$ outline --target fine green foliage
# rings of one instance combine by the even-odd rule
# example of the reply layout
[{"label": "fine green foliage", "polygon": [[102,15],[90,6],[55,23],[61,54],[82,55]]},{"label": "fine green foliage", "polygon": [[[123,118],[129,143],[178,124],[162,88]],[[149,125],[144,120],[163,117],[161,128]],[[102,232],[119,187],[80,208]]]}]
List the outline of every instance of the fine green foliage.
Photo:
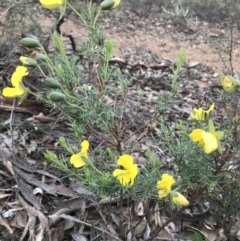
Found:
[{"label": "fine green foliage", "polygon": [[[67,151],[65,155],[56,156],[50,151],[45,152],[45,156],[54,166],[71,175],[77,176],[87,188],[103,199],[108,196],[118,197],[121,190],[130,194],[133,199],[143,200],[148,198],[157,196],[156,184],[161,175],[159,171],[162,162],[153,156],[149,148],[146,154],[149,163],[136,169],[136,164],[129,165],[129,159],[133,160],[130,155],[122,155],[129,152],[128,148],[134,144],[125,132],[135,123],[125,120],[125,108],[128,102],[128,81],[122,74],[120,69],[110,66],[109,62],[113,56],[114,46],[113,40],[106,40],[103,31],[97,24],[98,12],[95,16],[95,6],[90,2],[85,10],[77,14],[88,32],[88,36],[82,44],[79,52],[84,60],[79,62],[78,56],[67,57],[62,36],[55,31],[51,36],[56,50],[53,56],[48,55],[36,39],[21,39],[22,44],[30,48],[37,46],[45,57],[37,66],[45,78],[45,84],[47,88],[46,96],[35,95],[67,117],[71,132],[77,143],[81,142],[82,150],[75,150],[62,136],[59,140],[59,144]],[[159,95],[156,103],[158,110],[154,119],[158,118],[173,104],[178,85],[178,78],[186,58],[184,50],[180,49],[177,58],[176,65],[170,66],[173,74],[169,81],[169,91],[167,95]],[[92,156],[88,146],[83,148],[84,139],[88,136],[89,131],[98,142],[103,140],[103,146],[97,155]],[[25,65],[31,63],[30,59],[22,57]],[[107,98],[111,98],[114,104],[108,103]],[[137,117],[138,109],[132,115]],[[140,103],[142,97],[140,93],[138,97]],[[36,94],[27,89],[27,93]],[[91,141],[86,144],[91,146]],[[125,168],[122,172],[121,165]]]},{"label": "fine green foliage", "polygon": [[[44,7],[51,9],[60,7],[60,17],[66,12],[66,8],[70,8],[78,17],[87,32],[87,37],[81,44],[80,50],[71,57],[67,55],[62,35],[54,31],[51,39],[56,49],[53,55],[48,55],[40,39],[32,38],[22,39],[21,44],[26,48],[35,50],[39,53],[31,58],[22,56],[19,60],[28,67],[18,66],[17,70],[24,69],[24,73],[14,72],[11,80],[13,88],[5,87],[2,94],[6,97],[21,97],[22,102],[27,94],[33,95],[64,116],[69,127],[69,133],[74,139],[73,144],[62,137],[58,141],[64,150],[59,156],[48,150],[44,155],[51,165],[61,170],[68,176],[74,176],[86,188],[97,196],[103,203],[112,198],[118,201],[123,208],[123,199],[142,201],[151,199],[174,209],[178,206],[182,206],[179,213],[186,207],[202,199],[206,199],[217,206],[227,219],[228,223],[225,228],[225,233],[230,233],[230,229],[233,224],[233,216],[239,215],[240,205],[238,191],[240,187],[239,148],[240,144],[239,125],[240,121],[238,108],[240,81],[237,75],[228,75],[221,77],[220,82],[223,87],[223,100],[228,111],[228,120],[224,123],[217,123],[211,114],[216,105],[212,103],[206,111],[201,107],[193,109],[188,121],[180,121],[176,129],[169,128],[164,121],[164,113],[170,110],[172,106],[176,101],[180,80],[180,74],[187,57],[184,49],[180,49],[176,57],[176,63],[171,66],[169,77],[165,84],[167,91],[158,94],[155,102],[156,110],[153,116],[136,126],[140,110],[136,107],[128,108],[132,105],[130,98],[133,94],[129,89],[129,81],[119,68],[109,64],[114,52],[114,40],[107,40],[102,29],[98,24],[97,20],[104,9],[112,9],[116,2],[116,8],[121,1],[113,1],[109,6],[97,7],[89,1],[85,8],[78,12],[69,2],[53,1],[52,5],[47,1],[42,1]],[[148,124],[157,120],[161,134],[152,138],[155,144],[164,154],[161,161],[149,146],[145,153],[146,163],[141,165],[133,157],[133,150],[141,151],[138,141],[132,139],[134,134],[148,131]],[[44,78],[46,89],[44,94],[35,93],[23,86],[22,77],[28,74],[30,67],[37,68]],[[163,163],[165,156],[173,159],[173,170],[166,170]],[[138,106],[142,104],[143,94],[139,90],[135,97]],[[153,239],[159,231],[159,226],[149,238]],[[194,233],[194,240],[202,240],[198,233]],[[229,196],[236,205],[231,207]]]}]

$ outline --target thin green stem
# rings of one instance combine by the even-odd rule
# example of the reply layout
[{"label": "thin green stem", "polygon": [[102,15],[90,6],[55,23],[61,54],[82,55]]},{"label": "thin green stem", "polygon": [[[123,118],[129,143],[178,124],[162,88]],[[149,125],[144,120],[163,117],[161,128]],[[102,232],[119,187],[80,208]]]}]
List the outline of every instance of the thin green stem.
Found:
[{"label": "thin green stem", "polygon": [[99,10],[94,19],[93,26],[94,30],[96,27],[96,23],[99,16],[101,12],[101,8],[99,8]]},{"label": "thin green stem", "polygon": [[33,92],[28,88],[26,88],[27,93],[28,93],[43,101],[44,102],[46,102],[44,98],[41,97]]},{"label": "thin green stem", "polygon": [[71,107],[79,109],[83,111],[86,111],[84,109],[76,105],[72,104],[69,102],[65,100],[66,103]]},{"label": "thin green stem", "polygon": [[41,65],[37,65],[37,67],[42,74],[45,78],[47,77],[40,66]]},{"label": "thin green stem", "polygon": [[78,16],[86,27],[88,27],[88,24],[87,23],[80,13],[77,11],[76,10],[67,0],[67,4],[70,9]]},{"label": "thin green stem", "polygon": [[103,173],[97,169],[93,164],[92,167],[96,172],[97,172],[102,175],[103,175]]},{"label": "thin green stem", "polygon": [[41,50],[45,55],[47,57],[47,61],[51,66],[55,66],[54,65],[46,52],[43,46],[41,46]]}]

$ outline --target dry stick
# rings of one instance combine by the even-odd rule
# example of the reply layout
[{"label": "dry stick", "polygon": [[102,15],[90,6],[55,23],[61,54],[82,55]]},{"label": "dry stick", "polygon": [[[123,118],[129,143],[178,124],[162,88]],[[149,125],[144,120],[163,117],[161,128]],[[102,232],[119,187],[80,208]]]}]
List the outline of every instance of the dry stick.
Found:
[{"label": "dry stick", "polygon": [[147,239],[146,240],[146,241],[150,241],[154,239],[158,234],[158,233],[166,227],[169,223],[173,221],[183,212],[186,207],[182,207],[179,211],[175,213],[172,217],[167,220],[169,221],[167,221],[161,226],[160,226],[154,230],[151,236]]},{"label": "dry stick", "polygon": [[120,218],[119,227],[120,233],[120,237],[124,238],[123,231],[123,191],[121,188],[120,193]]},{"label": "dry stick", "polygon": [[233,31],[234,25],[232,17],[231,16],[230,18],[231,14],[229,11],[229,6],[228,8],[226,4],[225,6],[227,11],[227,19],[229,26],[229,39],[230,47],[228,55],[229,53],[229,61],[231,73],[232,76],[234,74],[233,65],[232,60],[233,62]]},{"label": "dry stick", "polygon": [[89,223],[87,223],[71,216],[69,215],[63,214],[62,213],[59,217],[73,221],[79,223],[83,224],[89,227],[95,228],[97,230],[102,231],[100,232],[105,233],[117,240],[119,241],[123,241],[123,240],[115,236],[109,232],[93,225]]},{"label": "dry stick", "polygon": [[[98,132],[88,124],[87,125],[87,126],[89,130],[92,134],[93,135],[99,140],[103,141],[103,139],[106,143],[110,144],[109,146],[111,146],[111,143],[109,140],[110,139],[105,138],[105,136]],[[114,145],[113,144],[111,148],[113,148],[116,146]],[[99,138],[100,137],[102,138]]]},{"label": "dry stick", "polygon": [[10,9],[20,3],[16,3],[14,4],[13,4],[10,6],[1,14],[0,19],[0,21],[3,17]]},{"label": "dry stick", "polygon": [[11,138],[11,150],[13,147],[13,130],[12,126],[13,122],[13,115],[15,111],[16,107],[16,98],[14,98],[13,103],[13,107],[11,111],[10,120],[10,124]]},{"label": "dry stick", "polygon": [[136,113],[131,122],[124,127],[123,131],[127,130],[132,124],[133,123],[134,123],[138,116],[141,104],[139,100],[139,103],[137,107]]},{"label": "dry stick", "polygon": [[153,121],[155,120],[160,116],[161,116],[162,113],[158,113],[154,118],[150,119],[147,123],[143,125],[138,129],[135,131],[130,135],[126,137],[123,141],[124,142],[128,140],[130,138],[135,134],[140,131],[140,130],[144,128]]},{"label": "dry stick", "polygon": [[18,193],[18,198],[20,202],[20,203],[22,206],[26,211],[26,212],[30,212],[34,217],[38,217],[38,218],[43,229],[46,230],[49,240],[52,241],[51,236],[51,232],[48,225],[48,220],[44,214],[40,211],[36,210],[35,208],[31,206],[27,203],[25,201],[21,195],[19,194]]},{"label": "dry stick", "polygon": [[[124,109],[126,101],[126,94],[122,103],[121,113],[120,116],[120,120],[123,120]],[[120,122],[120,128],[119,128],[121,131],[122,127],[122,122]]]},{"label": "dry stick", "polygon": [[103,214],[99,208],[98,207],[98,212],[100,215],[105,224],[107,229],[114,235],[117,235],[116,231],[113,229],[112,225],[107,223],[107,221],[105,215],[103,215]]}]

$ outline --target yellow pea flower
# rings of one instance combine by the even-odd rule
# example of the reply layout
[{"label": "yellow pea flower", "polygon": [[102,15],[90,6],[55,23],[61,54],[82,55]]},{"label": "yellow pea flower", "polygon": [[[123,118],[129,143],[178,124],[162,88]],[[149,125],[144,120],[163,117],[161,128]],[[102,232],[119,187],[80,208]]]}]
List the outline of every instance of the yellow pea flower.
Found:
[{"label": "yellow pea flower", "polygon": [[162,175],[162,179],[161,180],[157,182],[157,188],[160,189],[161,189],[158,193],[160,198],[166,197],[169,193],[170,191],[171,193],[171,186],[176,183],[175,179],[170,175],[165,173],[165,174]]},{"label": "yellow pea flower", "polygon": [[26,93],[26,91],[24,87],[23,88],[22,79],[23,77],[29,74],[29,73],[26,67],[22,66],[18,66],[15,71],[12,75],[11,79],[11,83],[13,87],[7,87],[3,89],[2,94],[5,97],[14,98],[19,97]]},{"label": "yellow pea flower", "polygon": [[194,108],[190,114],[190,120],[197,120],[206,121],[206,123],[209,119],[211,111],[213,110],[215,106],[214,107],[214,103],[209,107],[208,111],[207,109],[206,111],[201,108],[198,109]]},{"label": "yellow pea flower", "polygon": [[64,6],[66,2],[66,0],[40,0],[40,2],[43,7],[52,10],[50,9],[54,9],[61,6]]},{"label": "yellow pea flower", "polygon": [[215,132],[215,129],[212,121],[210,119],[209,124],[209,131],[211,132],[207,132],[201,129],[197,129],[193,130],[189,136],[192,140],[194,142],[198,142],[199,146],[204,149],[205,153],[209,154],[214,151],[218,149],[219,153],[222,153],[220,142],[219,140],[220,140],[224,133],[221,131]]},{"label": "yellow pea flower", "polygon": [[194,142],[198,142],[199,146],[204,149],[205,153],[209,154],[217,149],[218,145],[217,142],[217,138],[211,133],[203,131],[205,130],[200,129],[196,129],[192,131],[192,132],[189,136],[192,140]]},{"label": "yellow pea flower", "polygon": [[129,155],[122,155],[122,157],[121,155],[117,161],[117,164],[122,166],[125,169],[115,169],[112,176],[117,177],[117,178],[121,185],[126,186],[130,181],[130,185],[134,185],[134,181],[139,171],[137,167],[137,164],[134,164],[133,159],[133,157]]},{"label": "yellow pea flower", "polygon": [[226,91],[230,93],[234,92],[240,85],[240,81],[239,80],[234,78],[231,76],[223,76],[220,78],[220,82],[224,89]]},{"label": "yellow pea flower", "polygon": [[171,195],[172,197],[173,204],[174,202],[176,205],[183,206],[188,206],[189,204],[189,202],[181,193],[173,191],[172,193],[174,193]]},{"label": "yellow pea flower", "polygon": [[88,152],[87,152],[89,148],[89,142],[86,140],[84,140],[81,144],[81,148],[82,148],[80,152],[76,154],[73,154],[70,159],[70,163],[74,165],[73,166],[76,168],[79,168],[87,164],[84,160],[84,159],[88,159]]},{"label": "yellow pea flower", "polygon": [[174,204],[181,206],[188,206],[189,204],[188,200],[180,193],[175,191],[172,191],[172,185],[176,183],[175,179],[171,175],[164,173],[161,180],[157,182],[157,188],[161,190],[158,191],[158,195],[160,199],[161,199],[170,195]]}]

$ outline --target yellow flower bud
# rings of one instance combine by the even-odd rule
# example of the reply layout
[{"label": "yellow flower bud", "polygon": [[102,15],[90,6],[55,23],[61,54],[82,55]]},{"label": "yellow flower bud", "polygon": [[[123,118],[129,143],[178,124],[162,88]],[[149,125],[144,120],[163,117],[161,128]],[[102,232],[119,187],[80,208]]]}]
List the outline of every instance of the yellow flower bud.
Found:
[{"label": "yellow flower bud", "polygon": [[26,66],[30,66],[31,67],[32,66],[33,67],[37,66],[37,61],[31,58],[22,56],[20,58],[20,62]]},{"label": "yellow flower bud", "polygon": [[231,76],[223,76],[220,78],[220,82],[224,89],[226,91],[230,93],[234,92],[240,85],[240,81],[239,80],[234,78]]},{"label": "yellow flower bud", "polygon": [[172,200],[176,205],[183,206],[188,206],[189,204],[189,202],[181,193],[174,191],[171,192]]}]

